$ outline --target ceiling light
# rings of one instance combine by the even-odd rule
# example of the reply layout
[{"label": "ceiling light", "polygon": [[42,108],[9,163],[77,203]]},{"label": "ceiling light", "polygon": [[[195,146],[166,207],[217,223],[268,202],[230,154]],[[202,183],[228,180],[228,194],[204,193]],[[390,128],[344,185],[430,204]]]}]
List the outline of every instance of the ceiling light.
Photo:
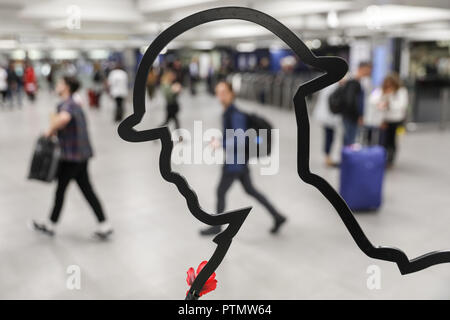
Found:
[{"label": "ceiling light", "polygon": [[269,1],[256,6],[256,9],[269,13],[275,17],[286,17],[296,15],[301,15],[320,14],[325,13],[330,11],[336,11],[350,9],[353,5],[351,1],[288,1]]},{"label": "ceiling light", "polygon": [[139,0],[138,5],[139,9],[147,13],[154,13],[163,11],[174,10],[178,10],[181,8],[189,6],[198,5],[204,4],[210,2],[215,2],[215,0]]},{"label": "ceiling light", "polygon": [[381,17],[382,19],[381,13],[381,9],[379,6],[375,5],[371,5],[366,8],[366,24],[369,29],[380,29],[381,27]]},{"label": "ceiling light", "polygon": [[88,56],[90,59],[97,60],[104,60],[108,58],[109,56],[109,52],[108,50],[98,49],[93,49],[95,50],[91,50],[88,52]]},{"label": "ceiling light", "polygon": [[26,57],[26,52],[24,50],[18,49],[13,51],[12,51],[10,55],[11,59],[16,60],[24,60]]},{"label": "ceiling light", "polygon": [[239,52],[251,52],[255,51],[256,47],[257,46],[253,43],[238,43],[236,47],[236,50]]},{"label": "ceiling light", "polygon": [[215,45],[213,41],[208,41],[204,40],[206,41],[195,41],[191,43],[191,47],[195,49],[202,50],[209,50],[213,49]]},{"label": "ceiling light", "polygon": [[51,58],[57,60],[61,60],[74,59],[78,58],[79,53],[75,50],[61,49],[56,49],[51,52]]},{"label": "ceiling light", "polygon": [[311,41],[311,48],[313,49],[317,49],[321,47],[321,40],[317,39],[315,39]]},{"label": "ceiling light", "polygon": [[12,49],[16,48],[18,43],[17,42],[16,40],[0,40],[0,49]]},{"label": "ceiling light", "polygon": [[43,58],[44,57],[44,53],[40,50],[32,49],[30,50],[28,50],[28,58],[31,60],[38,60]]},{"label": "ceiling light", "polygon": [[342,45],[344,41],[343,41],[342,37],[338,36],[331,36],[327,38],[327,43],[331,46],[337,46]]},{"label": "ceiling light", "polygon": [[327,23],[330,28],[337,28],[339,25],[339,19],[337,14],[336,11],[329,11],[327,15]]}]

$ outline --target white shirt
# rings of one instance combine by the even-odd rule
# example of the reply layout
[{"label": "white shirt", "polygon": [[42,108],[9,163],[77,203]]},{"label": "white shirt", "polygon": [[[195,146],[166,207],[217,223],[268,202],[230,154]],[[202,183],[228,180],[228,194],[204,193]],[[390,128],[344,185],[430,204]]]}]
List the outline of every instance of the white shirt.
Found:
[{"label": "white shirt", "polygon": [[385,114],[385,120],[389,122],[396,122],[404,120],[406,116],[408,104],[408,93],[406,88],[402,87],[393,94],[389,95],[389,104]]},{"label": "white shirt", "polygon": [[[392,122],[397,122],[401,121],[405,119],[407,110],[408,102],[408,93],[406,88],[402,87],[394,93],[387,95],[383,95],[382,90],[377,88],[371,95],[369,99],[368,108],[366,109],[364,123],[367,125],[376,127],[380,126],[383,121]],[[387,109],[381,110],[378,106],[382,101],[387,99],[388,103]]]},{"label": "white shirt", "polygon": [[111,96],[115,98],[118,97],[126,97],[128,94],[128,78],[127,74],[124,70],[118,69],[114,69],[109,73],[108,78],[108,84]]},{"label": "white shirt", "polygon": [[198,76],[199,72],[199,67],[197,63],[191,63],[189,66],[189,71],[191,76],[196,76],[194,77]]},{"label": "white shirt", "polygon": [[8,75],[6,70],[5,69],[0,67],[0,91],[6,91],[8,86],[7,81],[7,79]]},{"label": "white shirt", "polygon": [[370,95],[366,106],[364,112],[364,125],[372,127],[380,127],[384,120],[385,110],[380,109],[379,104],[384,100],[382,90],[379,88],[373,91]]}]

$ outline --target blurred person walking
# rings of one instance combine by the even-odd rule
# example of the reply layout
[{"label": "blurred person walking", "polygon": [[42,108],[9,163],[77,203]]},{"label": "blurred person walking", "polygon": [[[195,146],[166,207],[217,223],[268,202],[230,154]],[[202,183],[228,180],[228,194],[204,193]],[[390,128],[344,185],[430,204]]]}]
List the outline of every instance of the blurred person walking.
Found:
[{"label": "blurred person walking", "polygon": [[48,63],[49,69],[48,68],[48,73],[46,76],[46,78],[48,86],[50,92],[53,92],[55,88],[53,87],[55,86],[54,81],[56,65],[51,63]]},{"label": "blurred person walking", "polygon": [[76,65],[70,61],[68,60],[62,62],[62,71],[63,75],[68,76],[76,76],[78,71]]},{"label": "blurred person walking", "polygon": [[19,74],[20,69],[20,65],[17,69],[15,64],[12,60],[9,64],[7,72],[7,76],[8,90],[7,94],[8,98],[10,101],[10,107],[13,108],[15,99],[17,100],[17,104],[20,108],[22,105],[22,78]]},{"label": "blurred person walking", "polygon": [[382,88],[377,88],[370,94],[367,107],[365,108],[364,117],[364,144],[369,146],[374,145],[384,145],[385,137],[385,127],[384,122],[386,107],[385,94]]},{"label": "blurred person walking", "polygon": [[154,98],[156,90],[158,84],[159,76],[157,70],[152,66],[149,71],[147,78],[146,86],[147,88],[147,92],[150,99],[151,100]]},{"label": "blurred person walking", "polygon": [[331,155],[331,151],[333,144],[335,140],[336,132],[337,128],[342,120],[340,115],[335,114],[331,112],[329,104],[329,96],[336,90],[339,85],[338,83],[329,86],[321,90],[318,95],[313,115],[314,118],[322,125],[324,134],[324,143],[325,165],[331,167],[336,166],[336,164],[332,159]]},{"label": "blurred person walking", "polygon": [[[282,224],[286,222],[286,218],[279,213],[267,199],[265,196],[255,189],[251,180],[250,173],[247,161],[241,164],[237,161],[240,152],[245,152],[245,147],[238,144],[237,138],[233,135],[231,138],[235,141],[227,141],[226,130],[229,129],[236,130],[241,129],[245,132],[247,129],[247,115],[238,110],[235,105],[235,95],[231,83],[224,81],[219,81],[216,87],[216,95],[223,107],[223,141],[222,145],[225,151],[227,143],[235,145],[233,159],[233,163],[225,163],[222,169],[222,175],[217,190],[217,213],[223,213],[225,208],[225,196],[235,179],[240,181],[246,193],[253,197],[265,207],[273,218],[274,224],[270,231],[273,234],[277,233]],[[221,226],[213,226],[199,232],[202,235],[214,235],[221,232]],[[220,147],[220,142],[213,138],[210,145],[214,148]]]},{"label": "blurred person walking", "polygon": [[30,62],[28,60],[25,65],[25,68],[23,78],[25,92],[31,102],[34,102],[35,100],[36,93],[37,89],[37,82],[34,69]]},{"label": "blurred person walking", "polygon": [[405,121],[406,117],[408,102],[408,93],[406,88],[402,86],[400,79],[396,73],[393,73],[385,77],[380,90],[379,88],[376,94],[375,91],[371,100],[380,109],[384,111],[384,114],[382,127],[385,133],[384,146],[387,152],[387,160],[388,166],[392,166],[397,152],[397,128]]},{"label": "blurred person walking", "polygon": [[191,95],[196,95],[197,92],[196,87],[198,81],[200,77],[199,72],[199,62],[197,58],[198,57],[193,57],[189,65],[189,83]]},{"label": "blurred person walking", "polygon": [[344,84],[344,90],[342,91],[343,97],[342,115],[344,130],[344,146],[351,145],[355,143],[358,132],[358,127],[363,125],[363,121],[365,97],[365,93],[362,84],[363,79],[371,75],[372,69],[372,65],[368,62],[361,62],[358,67],[355,76]]},{"label": "blurred person walking", "polygon": [[107,82],[110,94],[113,98],[115,100],[116,108],[114,119],[116,122],[120,122],[123,118],[124,110],[124,101],[128,95],[128,76],[125,70],[121,66],[120,64],[116,64],[115,68],[109,72]]},{"label": "blurred person walking", "polygon": [[7,104],[6,103],[7,96],[8,90],[8,73],[6,69],[1,66],[0,67],[0,88],[1,102],[2,106]]},{"label": "blurred person walking", "polygon": [[98,226],[93,236],[103,240],[108,238],[113,232],[106,218],[101,205],[93,189],[88,172],[88,163],[93,154],[89,138],[85,116],[83,110],[73,99],[73,94],[79,89],[79,82],[74,77],[66,76],[58,82],[56,88],[57,94],[64,100],[57,106],[57,114],[54,118],[49,129],[44,135],[48,137],[57,134],[61,149],[61,158],[58,171],[58,181],[53,208],[49,220],[45,222],[39,223],[33,220],[33,226],[35,230],[48,235],[53,236],[55,232],[56,225],[59,220],[65,196],[65,192],[71,180],[75,180],[80,188],[84,196],[93,210],[98,222]]},{"label": "blurred person walking", "polygon": [[179,111],[178,96],[182,89],[181,84],[177,80],[177,75],[173,70],[169,69],[163,73],[161,80],[161,87],[164,97],[166,101],[166,118],[160,126],[166,126],[170,121],[174,122],[176,129],[180,129],[180,124],[177,116]]},{"label": "blurred person walking", "polygon": [[100,106],[100,100],[103,89],[104,83],[104,74],[101,68],[101,67],[100,63],[96,62],[95,62],[93,66],[92,87],[89,91],[89,105],[92,107],[99,108]]},{"label": "blurred person walking", "polygon": [[255,83],[255,89],[257,97],[257,101],[262,104],[268,103],[269,96],[269,92],[267,89],[267,83],[269,82],[271,87],[273,81],[270,75],[270,59],[267,57],[262,57],[259,61],[257,67],[256,65],[255,71],[258,80]]},{"label": "blurred person walking", "polygon": [[180,59],[178,58],[175,59],[175,60],[167,65],[168,69],[172,70],[175,74],[176,75],[176,79],[175,82],[177,82],[181,85],[184,85],[185,81],[185,78],[186,74],[188,71],[183,65]]},{"label": "blurred person walking", "polygon": [[365,109],[364,116],[363,143],[363,144],[368,146],[377,145],[384,145],[384,132],[383,128],[384,114],[384,110],[381,106],[379,102],[380,98],[382,94],[381,90],[375,89],[370,96],[368,100],[368,103]]}]

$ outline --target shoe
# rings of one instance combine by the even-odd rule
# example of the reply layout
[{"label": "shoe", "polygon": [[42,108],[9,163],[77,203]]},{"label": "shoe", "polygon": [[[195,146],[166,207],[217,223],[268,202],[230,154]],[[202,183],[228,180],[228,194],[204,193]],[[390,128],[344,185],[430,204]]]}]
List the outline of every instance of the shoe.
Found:
[{"label": "shoe", "polygon": [[334,162],[333,164],[333,168],[340,168],[341,165],[340,162]]},{"label": "shoe", "polygon": [[331,158],[332,157],[326,157],[325,161],[325,165],[328,167],[333,167],[334,162],[333,161]]},{"label": "shoe", "polygon": [[48,227],[45,223],[39,223],[33,220],[31,225],[34,230],[42,233],[49,236],[54,236],[54,231],[49,228]]},{"label": "shoe", "polygon": [[277,217],[275,221],[275,225],[273,227],[270,231],[270,233],[274,234],[278,233],[279,229],[287,220],[287,218],[283,216],[279,216],[281,217]]},{"label": "shoe", "polygon": [[215,235],[221,232],[221,226],[212,226],[208,228],[200,231],[200,235],[204,236],[208,236]]},{"label": "shoe", "polygon": [[327,158],[325,162],[326,167],[332,168],[336,168],[340,167],[340,163],[338,162],[334,162],[334,161],[330,159],[332,158]]},{"label": "shoe", "polygon": [[95,238],[99,240],[105,241],[109,239],[113,233],[113,230],[111,229],[104,231],[95,231],[93,235],[94,237]]}]

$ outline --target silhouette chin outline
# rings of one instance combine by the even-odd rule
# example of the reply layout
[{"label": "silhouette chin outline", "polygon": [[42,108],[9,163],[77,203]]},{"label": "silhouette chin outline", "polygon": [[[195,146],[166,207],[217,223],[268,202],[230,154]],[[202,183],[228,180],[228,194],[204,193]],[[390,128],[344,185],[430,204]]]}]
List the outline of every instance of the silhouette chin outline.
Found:
[{"label": "silhouette chin outline", "polygon": [[193,283],[186,299],[198,299],[198,294],[209,277],[219,266],[230,246],[233,238],[237,233],[251,210],[251,206],[244,208],[215,215],[208,214],[200,207],[198,199],[195,193],[183,177],[171,169],[171,156],[173,145],[168,127],[162,127],[139,131],[133,128],[140,123],[145,112],[145,85],[148,71],[159,54],[169,42],[184,32],[202,24],[219,20],[233,19],[249,21],[259,25],[267,29],[284,41],[303,62],[326,73],[300,85],[293,99],[297,126],[297,169],[299,177],[305,182],[317,188],[332,205],[359,248],[369,257],[376,259],[395,262],[402,274],[412,273],[437,264],[450,262],[450,251],[439,251],[431,252],[410,260],[404,252],[399,249],[390,247],[374,247],[365,234],[346,203],[326,180],[310,171],[310,125],[306,105],[305,97],[330,85],[342,79],[348,70],[348,64],[341,57],[317,57],[308,48],[291,30],[272,17],[262,12],[244,7],[218,7],[193,14],[177,22],[158,35],[150,45],[143,56],[136,74],[133,95],[133,113],[119,124],[118,133],[121,138],[130,142],[142,142],[161,139],[162,146],[159,162],[160,172],[165,180],[175,184],[180,192],[186,200],[188,208],[195,218],[208,225],[222,225],[229,224],[227,228],[212,240],[218,245],[210,259]]}]

